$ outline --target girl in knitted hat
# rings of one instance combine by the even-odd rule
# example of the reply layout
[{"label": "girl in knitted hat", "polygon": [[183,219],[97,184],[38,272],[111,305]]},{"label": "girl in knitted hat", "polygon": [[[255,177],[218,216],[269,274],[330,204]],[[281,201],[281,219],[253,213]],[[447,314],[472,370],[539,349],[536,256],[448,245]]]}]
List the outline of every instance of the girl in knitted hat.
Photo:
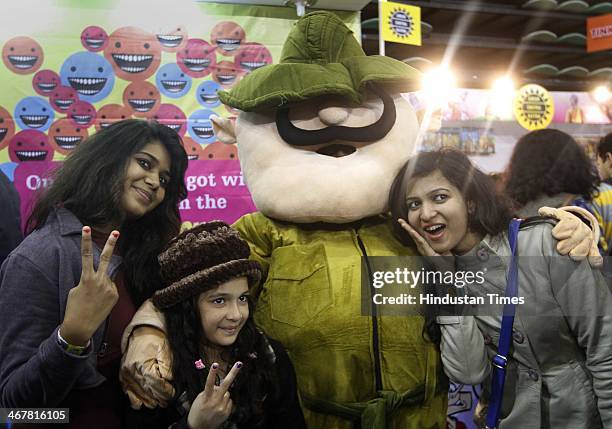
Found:
[{"label": "girl in knitted hat", "polygon": [[140,304],[161,287],[157,255],[167,242],[179,232],[180,222],[178,204],[186,195],[184,180],[187,158],[179,137],[173,130],[157,123],[138,120],[126,120],[110,125],[80,144],[53,175],[53,184],[41,194],[28,221],[26,239],[8,256],[0,271],[0,407],[58,407],[70,409],[68,428],[122,428],[127,401],[119,383],[120,345],[121,334]]},{"label": "girl in knitted hat", "polygon": [[216,221],[199,225],[182,233],[170,242],[158,258],[162,277],[166,287],[155,293],[152,299],[154,305],[163,312],[166,322],[166,330],[172,356],[172,381],[175,389],[174,402],[167,407],[134,411],[128,417],[128,428],[166,428],[173,423],[176,428],[206,429],[229,428],[303,428],[305,425],[297,397],[295,374],[290,360],[280,344],[266,337],[255,325],[253,318],[253,302],[249,290],[261,278],[261,268],[257,262],[248,260],[249,247],[236,231],[223,222]]}]

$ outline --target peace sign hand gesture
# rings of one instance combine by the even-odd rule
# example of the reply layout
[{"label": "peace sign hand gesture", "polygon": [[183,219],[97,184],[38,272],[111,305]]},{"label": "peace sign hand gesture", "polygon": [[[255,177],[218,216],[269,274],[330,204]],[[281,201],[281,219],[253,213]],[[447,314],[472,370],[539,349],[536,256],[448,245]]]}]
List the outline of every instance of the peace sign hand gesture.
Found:
[{"label": "peace sign hand gesture", "polygon": [[204,390],[196,397],[193,403],[188,416],[188,426],[192,429],[216,429],[222,425],[229,417],[232,411],[233,405],[228,389],[232,385],[242,366],[242,362],[236,362],[220,386],[215,386],[215,382],[218,369],[218,363],[213,363],[207,377]]},{"label": "peace sign hand gesture", "polygon": [[79,346],[85,346],[98,328],[108,316],[116,303],[118,298],[117,288],[108,275],[108,266],[119,235],[119,231],[112,231],[105,245],[100,257],[100,261],[97,272],[94,270],[92,249],[91,228],[84,225],[82,232],[81,252],[82,260],[82,271],[80,280],[78,285],[70,290],[67,301],[65,315],[61,327],[61,335],[68,343]]}]

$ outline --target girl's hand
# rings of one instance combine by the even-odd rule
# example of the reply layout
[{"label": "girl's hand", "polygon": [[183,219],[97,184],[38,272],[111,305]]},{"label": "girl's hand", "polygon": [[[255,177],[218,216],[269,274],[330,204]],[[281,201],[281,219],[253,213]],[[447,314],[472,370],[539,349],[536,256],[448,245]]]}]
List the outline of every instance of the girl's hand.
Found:
[{"label": "girl's hand", "polygon": [[229,417],[232,411],[233,405],[228,389],[232,385],[242,366],[242,362],[236,362],[220,386],[214,386],[218,368],[218,363],[213,363],[207,377],[204,390],[195,398],[188,415],[188,426],[192,429],[216,429],[222,425]]},{"label": "girl's hand", "polygon": [[398,222],[402,228],[408,232],[417,246],[418,252],[438,270],[441,271],[454,271],[454,257],[450,251],[447,252],[441,255],[434,250],[429,244],[424,237],[423,237],[403,219],[399,218]]},{"label": "girl's hand", "polygon": [[400,218],[398,222],[403,229],[408,232],[411,237],[415,243],[420,254],[427,257],[442,256],[437,253],[421,235],[408,224],[405,220]]},{"label": "girl's hand", "polygon": [[91,230],[88,226],[84,226],[82,232],[81,254],[82,258],[82,272],[79,284],[70,290],[67,301],[65,315],[60,329],[62,336],[68,343],[79,346],[85,346],[98,328],[109,315],[118,299],[118,293],[115,285],[111,280],[107,272],[110,260],[119,235],[119,231],[113,231],[110,235],[101,254],[98,270],[94,271],[92,248]]}]

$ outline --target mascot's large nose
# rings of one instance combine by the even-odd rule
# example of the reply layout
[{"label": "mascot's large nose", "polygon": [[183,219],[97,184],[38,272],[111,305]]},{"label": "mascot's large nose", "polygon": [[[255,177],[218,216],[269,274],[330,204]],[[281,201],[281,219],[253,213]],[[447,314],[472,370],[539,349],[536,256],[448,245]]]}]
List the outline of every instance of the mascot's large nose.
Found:
[{"label": "mascot's large nose", "polygon": [[324,107],[319,110],[318,115],[322,122],[329,126],[338,125],[344,122],[348,118],[349,114],[349,108],[344,107],[332,106]]}]

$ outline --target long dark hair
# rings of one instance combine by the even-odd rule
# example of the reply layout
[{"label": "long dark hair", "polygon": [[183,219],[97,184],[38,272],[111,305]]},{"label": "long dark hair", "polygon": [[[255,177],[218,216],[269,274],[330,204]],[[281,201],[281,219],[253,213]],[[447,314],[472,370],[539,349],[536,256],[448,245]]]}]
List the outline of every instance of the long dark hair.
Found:
[{"label": "long dark hair", "polygon": [[563,192],[580,195],[587,200],[591,200],[594,193],[597,189],[598,176],[595,168],[583,149],[569,134],[553,129],[544,129],[530,132],[521,137],[516,144],[508,167],[505,173],[504,186],[506,194],[512,199],[516,208],[522,207],[526,204],[544,195],[552,196]]},{"label": "long dark hair", "polygon": [[[416,247],[414,242],[408,233],[397,223],[397,219],[408,219],[408,208],[406,202],[406,191],[416,179],[424,177],[438,171],[453,185],[461,192],[466,204],[473,204],[474,209],[468,218],[468,230],[484,235],[496,235],[505,231],[512,217],[512,213],[506,199],[496,191],[494,179],[484,173],[474,166],[465,154],[456,150],[448,149],[443,149],[438,151],[420,153],[408,160],[396,177],[391,187],[389,199],[395,234],[400,241],[406,245]],[[440,330],[435,320],[437,313],[437,307],[427,305],[424,309],[425,317],[424,336],[438,344],[440,340]],[[425,292],[436,294],[435,286],[425,284]]]},{"label": "long dark hair", "polygon": [[121,219],[121,200],[127,167],[132,155],[151,142],[160,142],[167,150],[171,158],[170,179],[164,199],[155,209],[140,218],[126,221],[121,225],[121,238],[118,245],[123,257],[123,269],[128,289],[137,306],[160,287],[159,270],[157,255],[166,242],[180,231],[179,202],[187,196],[184,177],[187,166],[187,157],[177,133],[169,128],[156,122],[132,119],[115,123],[88,138],[73,151],[53,174],[53,184],[39,195],[26,225],[26,234],[42,227],[52,210],[60,206],[69,210],[84,224],[93,226],[106,224],[115,219]]},{"label": "long dark hair", "polygon": [[[230,391],[234,407],[230,420],[239,425],[248,422],[250,427],[257,428],[264,422],[264,400],[268,397],[279,397],[278,381],[275,375],[273,357],[268,341],[256,326],[253,319],[254,305],[249,296],[249,316],[237,337],[235,343],[223,350],[221,358],[231,365],[238,360],[244,363]],[[163,310],[166,322],[167,336],[173,356],[172,367],[173,381],[177,397],[186,391],[188,401],[192,403],[197,395],[204,389],[206,379],[212,362],[206,360],[204,356],[200,356],[200,345],[205,337],[201,325],[201,319],[196,297],[182,301],[178,304]],[[206,366],[205,370],[196,369],[194,363],[200,357],[204,358]]]}]

